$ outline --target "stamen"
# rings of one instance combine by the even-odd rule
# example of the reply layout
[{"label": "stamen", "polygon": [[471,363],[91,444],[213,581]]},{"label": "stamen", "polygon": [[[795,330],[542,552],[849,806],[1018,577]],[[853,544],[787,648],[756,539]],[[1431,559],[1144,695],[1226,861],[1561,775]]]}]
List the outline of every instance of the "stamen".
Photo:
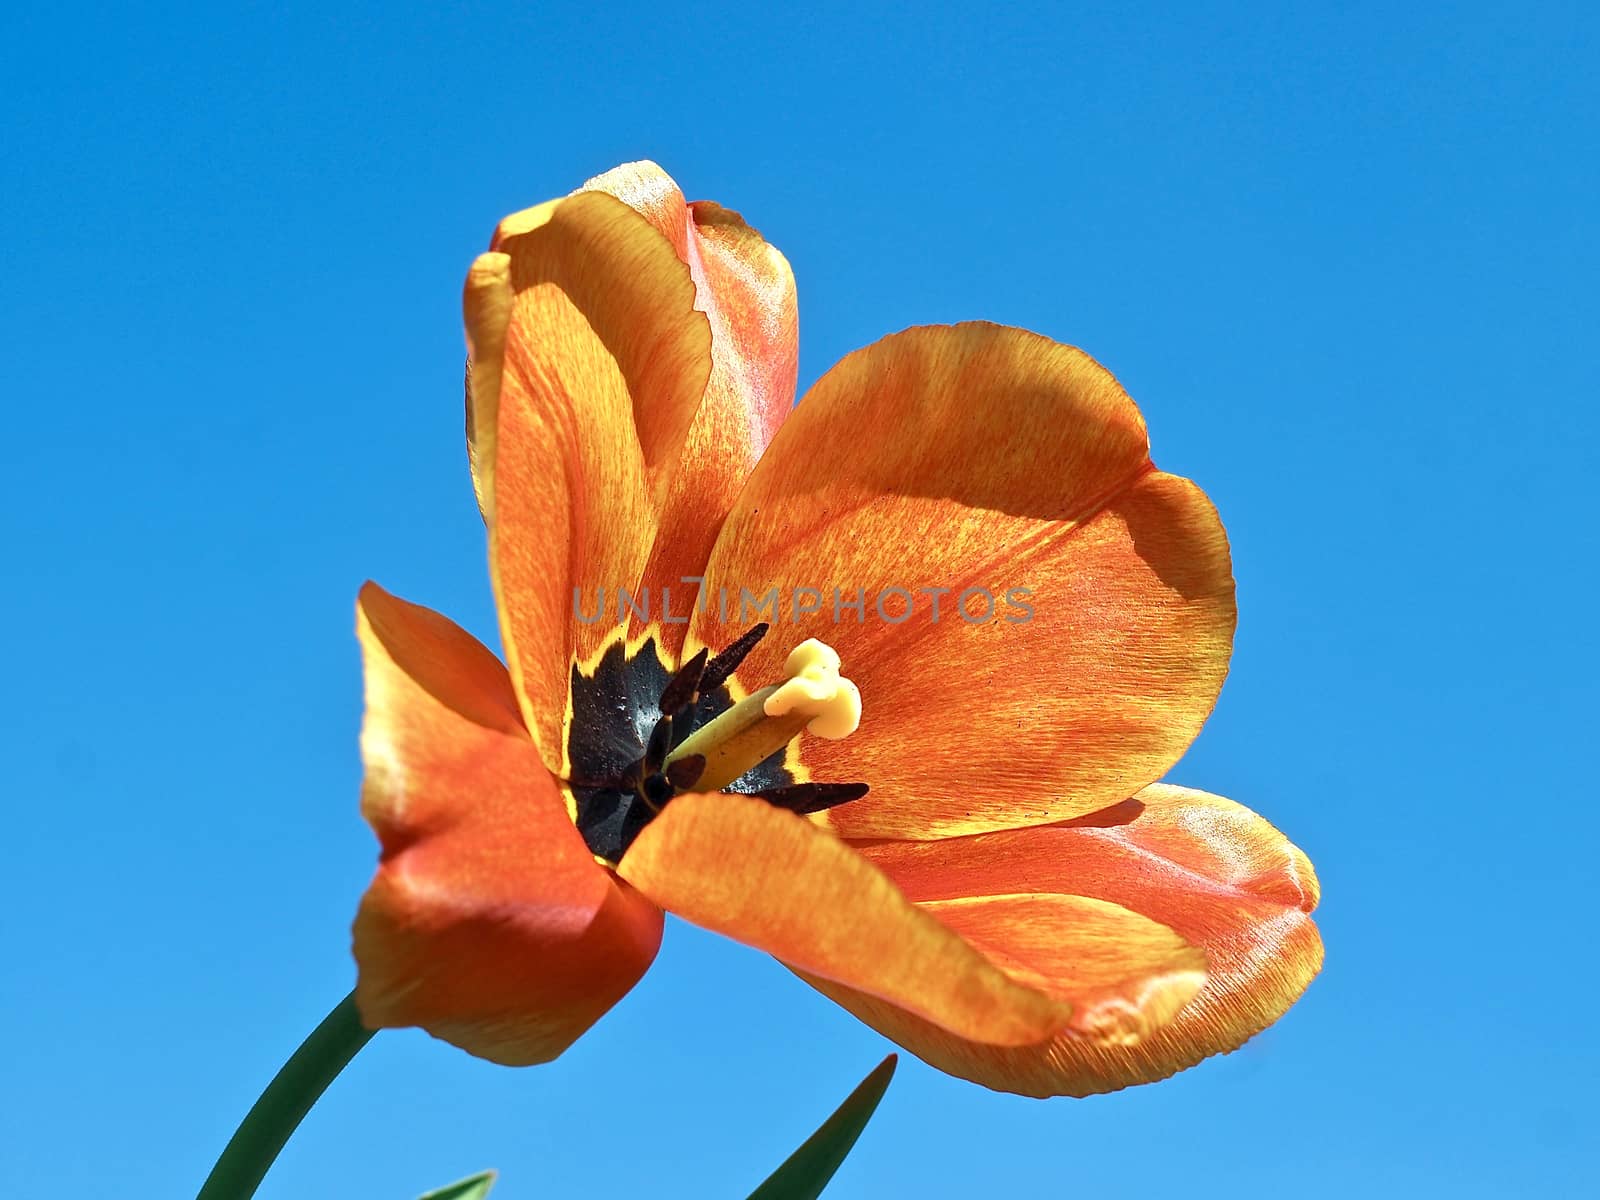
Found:
[{"label": "stamen", "polygon": [[669,713],[658,719],[653,728],[648,740],[642,763],[642,774],[647,776],[660,771],[667,758],[671,745],[672,717]]},{"label": "stamen", "polygon": [[703,648],[678,670],[661,694],[659,704],[660,712],[666,716],[672,716],[693,701],[701,688],[708,655],[708,648]]},{"label": "stamen", "polygon": [[672,796],[674,788],[664,775],[657,773],[649,776],[644,780],[641,790],[641,794],[646,803],[654,810],[659,811]]},{"label": "stamen", "polygon": [[861,798],[870,790],[866,783],[805,783],[767,789],[753,794],[776,806],[801,814],[815,813]]},{"label": "stamen", "polygon": [[729,679],[744,659],[766,634],[771,626],[767,622],[761,622],[749,629],[734,642],[712,659],[699,683],[699,690],[703,692],[714,691]]},{"label": "stamen", "polygon": [[702,755],[694,754],[674,761],[666,766],[664,773],[666,778],[675,790],[685,790],[694,788],[704,772],[706,761]]}]

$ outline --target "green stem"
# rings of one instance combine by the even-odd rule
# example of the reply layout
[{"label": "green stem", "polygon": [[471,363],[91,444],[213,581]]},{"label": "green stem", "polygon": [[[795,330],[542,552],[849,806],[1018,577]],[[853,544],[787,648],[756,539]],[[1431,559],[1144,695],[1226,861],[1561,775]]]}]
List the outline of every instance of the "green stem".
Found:
[{"label": "green stem", "polygon": [[197,1200],[249,1200],[293,1131],[325,1090],[374,1034],[360,1023],[353,992],[345,997],[304,1041],[267,1086],[231,1138],[198,1194]]}]

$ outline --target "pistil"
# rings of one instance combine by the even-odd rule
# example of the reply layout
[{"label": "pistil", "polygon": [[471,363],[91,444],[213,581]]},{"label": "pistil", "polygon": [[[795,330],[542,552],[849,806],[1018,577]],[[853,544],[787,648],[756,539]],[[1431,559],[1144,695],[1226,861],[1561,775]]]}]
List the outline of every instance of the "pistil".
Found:
[{"label": "pistil", "polygon": [[860,694],[855,684],[840,674],[841,660],[833,649],[817,639],[809,639],[794,648],[785,663],[785,680],[762,688],[737,703],[694,732],[666,757],[666,767],[691,756],[704,758],[704,766],[693,786],[698,791],[721,791],[804,732],[833,741],[847,737],[858,728],[861,712]]}]

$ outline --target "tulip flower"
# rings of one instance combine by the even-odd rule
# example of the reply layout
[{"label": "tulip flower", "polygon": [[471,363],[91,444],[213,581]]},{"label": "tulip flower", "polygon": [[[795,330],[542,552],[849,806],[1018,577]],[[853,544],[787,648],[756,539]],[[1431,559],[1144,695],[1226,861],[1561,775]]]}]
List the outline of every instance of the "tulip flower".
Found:
[{"label": "tulip flower", "polygon": [[467,423],[473,482],[484,518],[505,662],[443,616],[366,585],[357,610],[366,674],[363,812],[380,839],[380,865],[353,927],[359,1012],[369,1027],[416,1026],[494,1062],[526,1065],[554,1059],[626,993],[655,959],[666,911],[772,955],[821,992],[934,1067],[994,1088],[1033,1096],[1082,1095],[1158,1079],[1238,1045],[1283,1015],[1321,967],[1316,878],[1308,859],[1264,819],[1229,799],[1160,782],[1200,730],[1226,677],[1236,617],[1229,548],[1215,509],[1196,485],[1154,468],[1141,414],[1112,376],[1083,352],[1018,329],[982,324],[912,328],[845,357],[795,405],[797,306],[788,262],[733,211],[684,197],[659,167],[619,167],[565,198],[507,217],[466,277]]}]

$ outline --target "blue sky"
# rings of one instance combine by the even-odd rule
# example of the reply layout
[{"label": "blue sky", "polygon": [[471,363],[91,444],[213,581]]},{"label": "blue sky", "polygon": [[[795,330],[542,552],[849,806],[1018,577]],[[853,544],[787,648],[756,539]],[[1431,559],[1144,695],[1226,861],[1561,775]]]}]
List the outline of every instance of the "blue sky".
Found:
[{"label": "blue sky", "polygon": [[[693,194],[740,208],[793,262],[801,292],[802,386],[847,351],[909,324],[977,317],[1022,325],[1086,348],[1119,375],[1148,416],[1157,463],[1201,482],[1220,507],[1233,543],[1242,617],[1232,675],[1214,717],[1172,778],[1244,800],[1292,834],[1322,873],[1328,969],[1286,1020],[1244,1049],[1164,1084],[1083,1102],[1000,1097],[908,1061],[830,1196],[1013,1196],[1567,1194],[1597,1174],[1592,1122],[1596,806],[1585,782],[1595,703],[1596,246],[1599,22],[1588,5],[1468,5],[680,8],[534,5],[42,6],[12,15],[3,37],[0,506],[5,651],[2,1023],[10,1030],[0,1107],[0,1177],[9,1192],[91,1197],[190,1194],[263,1081],[352,980],[347,926],[375,854],[356,810],[360,682],[351,603],[366,577],[493,634],[483,540],[461,449],[459,282],[498,217],[626,159],[655,157]],[[262,1196],[409,1196],[487,1165],[503,1169],[502,1196],[742,1196],[888,1049],[883,1041],[758,954],[674,923],[659,963],[636,992],[554,1066],[496,1069],[414,1032],[382,1034],[339,1081],[279,1162]]]}]

